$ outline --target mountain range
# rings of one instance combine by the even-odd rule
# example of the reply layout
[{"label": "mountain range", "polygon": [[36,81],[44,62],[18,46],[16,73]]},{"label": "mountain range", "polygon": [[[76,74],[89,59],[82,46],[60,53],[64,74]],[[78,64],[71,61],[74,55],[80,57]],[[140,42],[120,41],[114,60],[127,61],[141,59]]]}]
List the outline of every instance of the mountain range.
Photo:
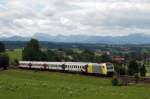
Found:
[{"label": "mountain range", "polygon": [[[139,34],[141,33],[136,34],[132,34],[125,36],[114,36],[116,37],[108,36],[93,36],[77,35],[71,35],[67,36],[61,35],[52,36],[47,34],[41,33],[35,33],[32,38],[36,38],[37,39],[40,41],[56,42],[71,43],[95,43],[112,44],[150,44],[150,35],[144,34]],[[14,36],[10,37],[0,37],[0,41],[29,41],[31,38],[32,37],[25,37],[17,36]]]}]

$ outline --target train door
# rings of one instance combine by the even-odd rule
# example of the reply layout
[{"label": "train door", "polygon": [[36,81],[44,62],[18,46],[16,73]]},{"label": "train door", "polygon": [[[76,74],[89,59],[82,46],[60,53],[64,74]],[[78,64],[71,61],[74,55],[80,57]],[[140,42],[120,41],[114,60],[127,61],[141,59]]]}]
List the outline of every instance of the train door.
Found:
[{"label": "train door", "polygon": [[63,65],[61,66],[63,71],[65,71],[66,65],[65,64],[61,64]]}]

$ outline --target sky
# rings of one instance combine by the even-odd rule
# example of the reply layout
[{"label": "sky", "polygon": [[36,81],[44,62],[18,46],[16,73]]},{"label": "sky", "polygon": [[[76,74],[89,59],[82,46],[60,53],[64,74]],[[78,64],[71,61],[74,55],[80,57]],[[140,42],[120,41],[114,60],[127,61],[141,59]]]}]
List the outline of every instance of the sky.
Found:
[{"label": "sky", "polygon": [[0,0],[0,35],[3,36],[10,36],[14,35],[23,36],[31,36],[37,33],[43,33],[53,35],[87,35],[114,36],[118,36],[127,35],[131,34],[136,33],[150,34],[150,0]]}]

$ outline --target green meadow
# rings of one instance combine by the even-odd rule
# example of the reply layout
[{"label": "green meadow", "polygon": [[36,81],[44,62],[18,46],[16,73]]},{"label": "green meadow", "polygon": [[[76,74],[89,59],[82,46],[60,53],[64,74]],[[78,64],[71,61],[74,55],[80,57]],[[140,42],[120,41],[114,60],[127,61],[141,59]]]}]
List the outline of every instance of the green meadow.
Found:
[{"label": "green meadow", "polygon": [[11,69],[4,71],[0,71],[0,99],[150,99],[150,85],[142,85],[122,86],[118,86],[116,87],[111,85],[111,81],[110,79],[97,77],[85,76],[77,74],[72,74],[56,72],[41,71],[29,70]]},{"label": "green meadow", "polygon": [[12,63],[15,59],[20,60],[22,60],[22,49],[15,49],[12,51],[8,51],[6,52],[8,55],[10,59],[10,63]]}]

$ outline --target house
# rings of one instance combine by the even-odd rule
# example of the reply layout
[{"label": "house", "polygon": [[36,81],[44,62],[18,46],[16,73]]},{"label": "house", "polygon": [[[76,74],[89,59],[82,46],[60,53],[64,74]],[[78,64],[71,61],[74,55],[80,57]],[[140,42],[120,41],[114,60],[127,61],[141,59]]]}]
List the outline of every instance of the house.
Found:
[{"label": "house", "polygon": [[118,63],[123,63],[125,60],[125,58],[120,56],[116,56],[112,58],[112,60]]}]

